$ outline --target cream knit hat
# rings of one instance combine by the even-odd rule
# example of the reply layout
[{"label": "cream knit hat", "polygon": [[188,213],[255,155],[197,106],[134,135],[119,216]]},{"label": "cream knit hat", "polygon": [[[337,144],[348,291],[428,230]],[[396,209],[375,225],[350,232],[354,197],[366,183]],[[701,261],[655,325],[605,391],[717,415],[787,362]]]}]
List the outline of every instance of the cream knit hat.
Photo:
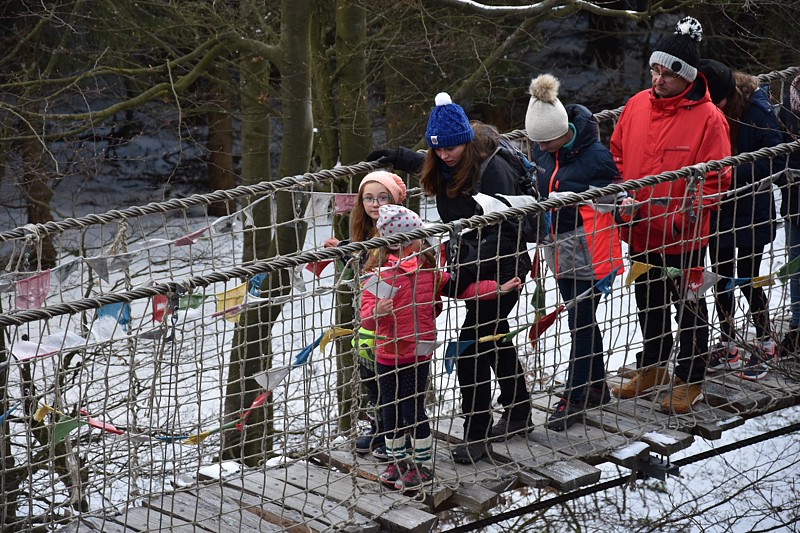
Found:
[{"label": "cream knit hat", "polygon": [[543,74],[532,80],[530,87],[531,97],[527,111],[525,123],[527,135],[533,142],[547,142],[558,138],[567,133],[569,128],[567,112],[562,104],[558,99],[558,90],[560,86],[559,80],[550,74]]}]

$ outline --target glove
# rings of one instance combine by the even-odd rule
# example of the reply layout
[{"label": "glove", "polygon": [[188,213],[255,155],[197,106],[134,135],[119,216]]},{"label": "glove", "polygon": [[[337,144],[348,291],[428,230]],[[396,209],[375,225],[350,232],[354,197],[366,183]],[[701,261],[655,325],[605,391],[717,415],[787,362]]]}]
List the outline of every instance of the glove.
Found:
[{"label": "glove", "polygon": [[372,162],[375,161],[382,165],[391,166],[396,170],[411,173],[416,173],[420,171],[426,155],[402,147],[395,149],[384,149],[373,151],[366,157],[366,161]]}]

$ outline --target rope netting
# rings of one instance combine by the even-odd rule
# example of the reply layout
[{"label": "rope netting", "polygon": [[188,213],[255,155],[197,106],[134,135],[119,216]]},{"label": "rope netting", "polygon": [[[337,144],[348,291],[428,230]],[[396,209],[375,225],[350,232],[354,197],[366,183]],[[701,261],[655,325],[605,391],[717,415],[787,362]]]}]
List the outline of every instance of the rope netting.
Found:
[{"label": "rope netting", "polygon": [[[383,246],[421,237],[446,271],[445,243],[527,215],[583,204],[599,211],[613,209],[616,194],[682,178],[700,183],[707,172],[752,161],[772,161],[772,174],[737,192],[772,190],[776,203],[799,176],[785,165],[786,155],[800,151],[800,140],[671,172],[514,208],[484,207],[483,214],[449,224],[440,223],[434,201],[412,188],[407,202],[417,205],[426,226],[406,234],[325,248],[321,244],[333,234],[334,221],[353,207],[354,195],[319,191],[380,167],[375,163],[364,163],[206,194],[14,229],[0,234],[6,270],[0,277],[0,357],[4,524],[21,531],[40,523],[59,528],[86,512],[110,518],[147,500],[212,478],[223,495],[230,483],[245,483],[249,469],[231,466],[234,460],[268,469],[254,493],[274,504],[273,514],[294,524],[326,519],[333,530],[356,522],[358,498],[393,491],[358,480],[384,469],[371,455],[356,452],[355,440],[370,432],[372,408],[361,395],[364,385],[355,364],[361,355],[350,344],[360,325],[357,304],[365,291],[358,269],[366,256]],[[760,414],[783,405],[778,387],[797,397],[795,359],[782,357],[769,369],[772,386],[724,377],[735,396],[707,386],[708,404],[685,416],[660,416],[657,401],[631,400],[624,420],[611,413],[619,399],[592,410],[594,419],[562,433],[546,429],[546,418],[564,393],[571,343],[566,311],[574,302],[562,301],[554,276],[543,260],[543,244],[529,244],[534,271],[517,273],[524,282],[519,302],[509,314],[510,332],[477,340],[472,357],[489,354],[500,345],[514,344],[533,406],[531,435],[510,439],[495,458],[455,467],[449,457],[462,436],[462,397],[455,368],[466,347],[456,341],[467,310],[464,300],[446,299],[438,319],[426,404],[434,434],[435,492],[542,468],[570,457],[602,458],[636,456],[640,440],[655,445],[675,437],[672,431]],[[707,258],[705,268],[690,272],[631,262],[623,245],[625,272],[596,282],[594,289],[603,293],[595,317],[603,338],[609,384],[625,383],[643,345],[631,281],[653,268],[681,292],[681,301],[707,298],[712,347],[721,333],[721,320],[713,309],[720,279]],[[791,259],[779,216],[776,237],[763,253],[758,279],[730,278],[736,306],[731,325],[741,352],[757,350],[755,327],[741,286],[760,285],[768,298],[772,341],[778,346],[789,328],[789,283],[800,267]],[[289,465],[303,473],[304,491],[337,500],[346,511],[340,517],[312,498],[300,514],[281,497],[269,497],[267,477],[284,480]],[[60,256],[56,267],[42,270],[33,259],[44,237],[52,237]],[[761,75],[782,96],[799,68]],[[336,475],[348,480],[346,496],[331,476],[316,478],[310,469],[321,461],[338,467]],[[276,202],[292,201],[298,216],[287,224],[270,221]],[[221,199],[239,207],[223,218],[208,216],[207,207]],[[287,253],[263,245],[278,234],[295,238]],[[495,379],[489,377],[495,420],[502,413]],[[392,500],[392,507],[426,497],[424,491]],[[614,121],[620,109],[597,113],[599,121]],[[523,131],[507,135],[527,151]],[[733,203],[741,194],[725,193],[720,201]]]}]

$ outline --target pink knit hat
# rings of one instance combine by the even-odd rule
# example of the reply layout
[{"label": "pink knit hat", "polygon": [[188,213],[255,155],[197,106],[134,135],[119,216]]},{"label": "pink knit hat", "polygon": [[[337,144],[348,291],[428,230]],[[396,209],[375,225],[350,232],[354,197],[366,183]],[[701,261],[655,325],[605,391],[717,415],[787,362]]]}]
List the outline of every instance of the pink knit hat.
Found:
[{"label": "pink knit hat", "polygon": [[[416,213],[403,206],[397,205],[384,205],[379,207],[379,217],[377,221],[378,232],[381,237],[390,237],[395,235],[409,232],[423,227],[422,221]],[[401,244],[390,245],[390,249],[401,249]]]},{"label": "pink knit hat", "polygon": [[361,193],[366,183],[373,182],[379,183],[387,189],[395,202],[402,202],[406,197],[406,186],[399,176],[390,172],[381,170],[375,171],[368,174],[363,178],[359,187],[359,193]]}]

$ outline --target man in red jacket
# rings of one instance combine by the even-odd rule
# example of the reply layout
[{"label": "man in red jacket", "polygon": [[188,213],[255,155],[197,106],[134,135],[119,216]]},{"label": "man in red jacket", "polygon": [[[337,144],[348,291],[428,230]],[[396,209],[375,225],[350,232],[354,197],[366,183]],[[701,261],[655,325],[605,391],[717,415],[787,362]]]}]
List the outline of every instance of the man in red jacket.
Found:
[{"label": "man in red jacket", "polygon": [[[629,398],[649,393],[655,386],[669,384],[670,376],[666,366],[674,346],[671,325],[671,302],[676,305],[679,323],[679,342],[674,383],[661,405],[664,412],[688,413],[693,405],[703,397],[701,384],[704,378],[709,336],[708,310],[704,300],[684,298],[687,275],[676,278],[667,275],[669,266],[684,272],[690,268],[704,266],[709,233],[709,211],[718,207],[719,193],[729,190],[730,168],[686,178],[665,182],[638,190],[622,202],[619,219],[630,224],[621,228],[621,236],[627,241],[632,261],[655,266],[636,280],[635,289],[639,323],[644,337],[643,351],[637,357],[637,372],[629,382],[612,390],[618,398]],[[650,57],[652,88],[636,94],[627,102],[612,135],[610,148],[623,180],[628,181],[730,156],[729,128],[723,115],[711,101],[705,79],[696,69],[700,59],[697,44],[702,39],[702,28],[697,20],[687,17],[678,22],[676,33],[661,40]]]}]

